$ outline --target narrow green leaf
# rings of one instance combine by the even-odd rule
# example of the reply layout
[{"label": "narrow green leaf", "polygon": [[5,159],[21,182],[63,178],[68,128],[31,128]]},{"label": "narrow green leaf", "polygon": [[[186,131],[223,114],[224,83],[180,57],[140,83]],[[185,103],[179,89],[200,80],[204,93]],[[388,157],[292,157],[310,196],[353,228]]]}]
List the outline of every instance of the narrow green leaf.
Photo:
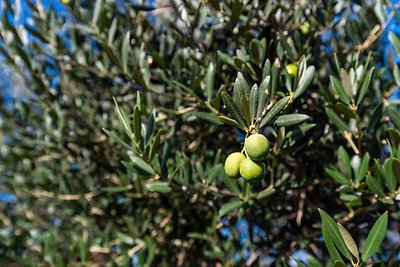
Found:
[{"label": "narrow green leaf", "polygon": [[343,87],[345,91],[347,96],[351,97],[355,93],[354,90],[353,85],[350,78],[349,74],[342,68],[340,72],[340,75]]},{"label": "narrow green leaf", "polygon": [[383,190],[384,190],[382,186],[378,180],[375,177],[369,176],[366,177],[367,184],[370,190],[376,194],[380,197],[383,197],[385,195]]},{"label": "narrow green leaf", "polygon": [[356,183],[358,184],[362,182],[362,181],[365,177],[368,170],[368,169],[370,158],[368,153],[366,153],[363,157],[359,167],[356,174]]},{"label": "narrow green leaf", "polygon": [[233,101],[232,97],[225,92],[222,92],[221,95],[224,103],[227,108],[228,112],[230,113],[234,120],[235,120],[244,128],[246,128],[246,123],[244,120],[243,116],[240,112],[240,110],[236,103]]},{"label": "narrow green leaf", "polygon": [[128,60],[129,56],[130,40],[130,31],[126,32],[125,36],[122,42],[121,54],[122,58],[122,65],[124,72],[128,73]]},{"label": "narrow green leaf", "polygon": [[258,105],[258,97],[259,91],[258,93],[258,88],[257,84],[254,84],[252,88],[251,87],[249,103],[250,107],[250,113],[251,121],[254,121],[256,117]]},{"label": "narrow green leaf", "polygon": [[206,77],[206,85],[207,97],[207,101],[210,102],[213,96],[214,83],[215,79],[216,70],[215,65],[211,62],[208,67]]},{"label": "narrow green leaf", "polygon": [[250,126],[252,123],[250,111],[250,107],[248,99],[244,96],[242,98],[242,108],[246,122],[246,125]]},{"label": "narrow green leaf", "polygon": [[305,72],[307,68],[307,64],[306,57],[303,55],[300,60],[298,65],[297,76],[301,78],[303,75],[304,77]]},{"label": "narrow green leaf", "polygon": [[350,180],[347,178],[340,172],[332,167],[328,167],[326,168],[325,169],[326,173],[332,178],[336,181],[341,184],[350,184]]},{"label": "narrow green leaf", "polygon": [[335,104],[337,110],[348,118],[356,118],[357,115],[356,115],[355,111],[347,106],[341,102],[337,102],[336,105]]},{"label": "narrow green leaf", "polygon": [[330,76],[330,80],[332,88],[333,88],[341,101],[347,105],[351,104],[350,103],[350,96],[348,95],[347,94],[340,80],[332,76]]},{"label": "narrow green leaf", "polygon": [[368,72],[364,79],[364,80],[360,89],[359,92],[357,103],[357,107],[359,105],[364,98],[367,91],[369,87],[371,80],[373,74],[374,68],[371,68]]},{"label": "narrow green leaf", "polygon": [[397,180],[395,176],[394,177],[393,166],[393,160],[389,158],[385,161],[383,168],[385,173],[385,180],[387,188],[392,192],[394,192],[397,188]]},{"label": "narrow green leaf", "polygon": [[362,259],[364,262],[368,260],[371,256],[376,253],[380,246],[385,236],[387,230],[388,218],[388,212],[386,211],[375,223],[370,232],[365,242],[362,253]]},{"label": "narrow green leaf", "polygon": [[101,129],[114,141],[123,147],[128,150],[132,150],[135,151],[133,147],[129,146],[126,142],[119,138],[115,133],[108,130],[104,128]]},{"label": "narrow green leaf", "polygon": [[146,175],[150,175],[149,176],[156,174],[155,173],[152,167],[145,161],[140,157],[132,154],[130,154],[129,157],[131,161],[136,168],[141,171],[140,174]]},{"label": "narrow green leaf", "polygon": [[258,40],[254,39],[252,40],[251,41],[249,47],[250,48],[249,51],[254,62],[258,64],[260,57],[260,51],[258,45]]},{"label": "narrow green leaf", "polygon": [[107,42],[109,46],[111,46],[113,45],[113,41],[114,41],[117,28],[118,21],[116,16],[114,19],[113,19],[108,32],[108,38]]},{"label": "narrow green leaf", "polygon": [[171,187],[170,187],[168,182],[162,181],[154,181],[156,182],[149,183],[145,185],[146,189],[152,192],[167,193],[171,191]]},{"label": "narrow green leaf", "polygon": [[167,170],[167,162],[170,156],[172,147],[172,143],[170,140],[164,144],[163,149],[161,160],[161,172],[162,176],[166,176],[168,175]]},{"label": "narrow green leaf", "polygon": [[338,228],[337,224],[334,219],[327,214],[327,213],[320,209],[319,210],[320,216],[321,216],[323,232],[324,238],[325,238],[325,234],[330,237],[333,241],[336,247],[348,260],[352,260],[352,256],[345,243],[342,237]]},{"label": "narrow green leaf", "polygon": [[233,200],[223,205],[219,211],[219,215],[220,217],[229,213],[241,207],[244,203],[243,201],[239,200]]},{"label": "narrow green leaf", "polygon": [[[241,72],[240,71],[237,75],[237,79],[235,82],[235,86],[237,81],[237,86],[241,88],[245,96],[249,99],[250,95],[250,87],[246,80]],[[240,97],[239,102],[241,99]]]},{"label": "narrow green leaf", "polygon": [[270,109],[262,120],[260,124],[260,128],[264,127],[264,126],[277,116],[285,107],[286,105],[289,101],[291,97],[290,96],[286,96],[288,97],[285,97],[280,100]]},{"label": "narrow green leaf", "polygon": [[274,64],[273,63],[271,70],[271,87],[269,97],[269,99],[274,99],[276,95],[277,90],[279,81],[279,68]]},{"label": "narrow green leaf", "polygon": [[245,127],[242,126],[236,121],[235,120],[225,116],[218,116],[218,117],[221,121],[231,125],[240,129],[244,131],[245,131]]},{"label": "narrow green leaf", "polygon": [[257,194],[256,198],[260,200],[261,199],[268,197],[275,193],[275,188],[271,187],[267,187],[267,188],[261,191]]},{"label": "narrow green leaf", "polygon": [[257,114],[257,118],[260,117],[263,111],[268,103],[268,99],[270,94],[268,93],[271,79],[271,78],[269,75],[262,81],[258,90],[258,101]]},{"label": "narrow green leaf", "polygon": [[269,59],[267,58],[265,61],[263,69],[263,77],[262,75],[263,79],[264,79],[271,74],[271,63]]},{"label": "narrow green leaf", "polygon": [[241,100],[244,95],[245,97],[245,93],[244,90],[241,85],[238,76],[235,80],[233,90],[232,97],[235,103],[241,108]]},{"label": "narrow green leaf", "polygon": [[151,136],[152,138],[154,128],[155,118],[155,114],[156,113],[152,112],[149,117],[148,120],[146,132],[145,143],[145,147],[147,147],[149,143]]},{"label": "narrow green leaf", "polygon": [[339,168],[348,179],[350,179],[352,178],[352,174],[351,161],[349,156],[346,150],[341,146],[338,150],[338,164]]},{"label": "narrow green leaf", "polygon": [[163,129],[159,129],[159,130],[154,138],[154,140],[151,146],[149,154],[149,161],[151,161],[154,157],[156,153],[157,152],[159,147],[160,141],[162,130]]},{"label": "narrow green leaf", "polygon": [[341,234],[346,245],[349,250],[356,259],[359,260],[359,254],[357,246],[354,240],[350,234],[345,228],[344,226],[339,223],[337,223],[340,233]]},{"label": "narrow green leaf", "polygon": [[187,234],[188,237],[201,240],[206,240],[206,241],[210,239],[207,235],[208,234],[196,232],[191,232]]},{"label": "narrow green leaf", "polygon": [[92,20],[92,24],[95,25],[97,24],[102,8],[103,4],[103,0],[97,0],[94,7],[94,11]]},{"label": "narrow green leaf", "polygon": [[242,4],[240,0],[235,0],[233,4],[231,15],[231,20],[230,22],[232,27],[235,27],[240,15],[241,14],[243,5]]},{"label": "narrow green leaf", "polygon": [[122,111],[119,107],[119,106],[115,98],[113,98],[115,104],[118,117],[118,118],[124,129],[127,136],[131,139],[133,138],[133,134],[131,128],[130,123],[127,117],[127,116],[124,115]]},{"label": "narrow green leaf", "polygon": [[321,217],[322,223],[322,233],[324,240],[325,245],[333,261],[343,261],[337,249],[334,244],[333,237],[332,233],[329,231],[329,227],[327,225],[328,223],[324,221],[330,220],[326,218],[327,214],[320,209],[318,209]]},{"label": "narrow green leaf", "polygon": [[400,39],[394,32],[390,32],[389,35],[389,40],[397,55],[400,56]]},{"label": "narrow green leaf", "polygon": [[398,65],[396,63],[394,66],[393,72],[393,76],[395,80],[397,86],[400,86],[400,69]]},{"label": "narrow green leaf", "polygon": [[279,127],[285,127],[294,125],[302,122],[310,118],[308,117],[310,116],[303,114],[288,114],[286,115],[282,115],[277,118],[275,122],[275,124]]},{"label": "narrow green leaf", "polygon": [[398,111],[394,108],[390,106],[385,107],[386,113],[389,117],[391,121],[397,129],[398,131],[400,128],[400,115],[399,111]]},{"label": "narrow green leaf", "polygon": [[352,132],[349,126],[335,113],[332,109],[328,108],[325,109],[327,115],[330,120],[341,132],[345,131]]},{"label": "narrow green leaf", "polygon": [[194,115],[200,119],[211,123],[216,125],[220,125],[221,123],[218,117],[215,113],[204,112],[200,111],[195,111],[197,112],[193,112],[193,116]]},{"label": "narrow green leaf", "polygon": [[304,74],[299,78],[299,82],[297,87],[294,93],[294,98],[297,98],[308,88],[312,81],[314,77],[315,71],[315,67],[313,66],[309,66],[306,70]]},{"label": "narrow green leaf", "polygon": [[238,179],[228,177],[225,172],[224,168],[221,168],[220,171],[220,175],[222,176],[225,186],[232,192],[237,193],[235,194],[240,194],[240,190],[238,184]]},{"label": "narrow green leaf", "polygon": [[399,183],[400,183],[400,160],[399,160],[396,158],[394,158],[393,161],[393,167],[392,165],[394,175]]},{"label": "narrow green leaf", "polygon": [[135,244],[136,240],[136,238],[134,238],[130,235],[123,233],[117,230],[116,229],[115,234],[116,238],[121,242],[128,245],[133,246]]},{"label": "narrow green leaf", "polygon": [[375,107],[369,120],[367,130],[369,132],[373,130],[371,129],[374,129],[382,119],[383,117],[383,103],[381,102],[380,104]]},{"label": "narrow green leaf", "polygon": [[141,145],[142,148],[143,146],[143,137],[141,133],[141,125],[142,125],[140,113],[139,108],[138,106],[135,106],[134,113],[134,134],[136,142]]},{"label": "narrow green leaf", "polygon": [[235,67],[235,64],[233,58],[229,55],[218,50],[217,53],[218,53],[218,57],[224,62],[233,67]]}]

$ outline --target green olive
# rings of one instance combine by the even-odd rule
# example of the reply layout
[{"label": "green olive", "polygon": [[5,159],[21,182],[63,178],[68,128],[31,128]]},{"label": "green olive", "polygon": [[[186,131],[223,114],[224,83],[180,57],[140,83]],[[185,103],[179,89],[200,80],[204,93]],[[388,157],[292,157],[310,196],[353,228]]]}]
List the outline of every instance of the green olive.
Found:
[{"label": "green olive", "polygon": [[308,22],[303,23],[300,27],[300,29],[302,33],[303,34],[305,35],[309,33],[311,26]]},{"label": "green olive", "polygon": [[241,162],[240,167],[240,174],[245,180],[251,184],[255,184],[259,182],[262,178],[264,173],[265,167],[264,163],[260,162],[252,161],[251,159],[247,158]]},{"label": "green olive", "polygon": [[297,74],[298,67],[294,64],[290,64],[286,66],[286,70],[287,72],[290,76],[295,77]]},{"label": "green olive", "polygon": [[269,146],[269,142],[267,138],[263,135],[261,134],[254,134],[245,139],[245,150],[247,154],[251,159],[255,161],[259,161],[265,159],[268,154]]},{"label": "green olive", "polygon": [[240,165],[241,162],[246,158],[242,153],[238,152],[235,152],[231,154],[226,158],[224,169],[225,168],[226,175],[232,178],[238,178],[240,175],[239,171]]}]

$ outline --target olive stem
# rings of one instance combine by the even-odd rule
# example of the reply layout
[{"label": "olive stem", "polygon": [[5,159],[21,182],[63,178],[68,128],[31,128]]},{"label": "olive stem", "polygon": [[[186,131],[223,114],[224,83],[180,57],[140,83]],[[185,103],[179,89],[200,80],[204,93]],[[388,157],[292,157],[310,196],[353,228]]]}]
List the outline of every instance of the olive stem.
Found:
[{"label": "olive stem", "polygon": [[[243,147],[242,152],[243,153],[244,152],[246,157],[249,158],[249,157],[245,149],[245,147]],[[245,140],[246,140],[249,134],[249,132],[246,132]]]}]

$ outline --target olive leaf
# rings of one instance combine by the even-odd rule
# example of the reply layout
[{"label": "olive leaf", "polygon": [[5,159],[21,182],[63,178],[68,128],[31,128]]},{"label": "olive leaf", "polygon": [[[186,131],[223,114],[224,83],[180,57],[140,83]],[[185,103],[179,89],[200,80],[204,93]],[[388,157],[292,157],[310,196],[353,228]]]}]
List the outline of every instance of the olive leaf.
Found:
[{"label": "olive leaf", "polygon": [[330,76],[330,80],[332,88],[333,88],[339,97],[340,100],[347,105],[351,104],[350,103],[350,96],[343,86],[343,85],[340,80],[332,76]]},{"label": "olive leaf", "polygon": [[247,96],[246,97],[248,100],[250,97],[250,87],[246,80],[241,72],[240,71],[237,75],[237,77],[234,84],[233,96],[233,100],[239,105],[241,105],[241,101],[243,96]]},{"label": "olive leaf", "polygon": [[268,102],[269,96],[270,96],[269,91],[269,89],[271,78],[270,76],[266,76],[265,78],[260,85],[258,89],[258,98],[257,113],[257,117],[260,117]]},{"label": "olive leaf", "polygon": [[369,154],[367,152],[363,157],[360,165],[357,171],[355,180],[357,184],[361,183],[361,182],[365,177],[366,173],[367,173],[370,160]]},{"label": "olive leaf", "polygon": [[228,202],[222,206],[220,210],[219,211],[219,216],[222,216],[227,214],[243,206],[244,202],[241,200],[233,200],[229,202]]},{"label": "olive leaf", "polygon": [[280,100],[270,109],[262,120],[261,119],[260,128],[262,128],[263,127],[278,115],[285,107],[291,98],[290,96],[286,96]]},{"label": "olive leaf", "polygon": [[171,187],[170,187],[168,182],[159,181],[155,181],[155,182],[145,184],[146,189],[152,192],[167,193],[172,191]]},{"label": "olive leaf", "polygon": [[327,115],[330,120],[339,130],[343,132],[344,131],[352,132],[351,128],[331,109],[327,107],[325,110]]},{"label": "olive leaf", "polygon": [[245,131],[245,127],[244,127],[241,125],[235,120],[225,116],[218,116],[219,119],[223,122],[227,123],[244,131]]},{"label": "olive leaf", "polygon": [[337,223],[339,230],[347,247],[354,257],[359,261],[360,258],[357,246],[354,240],[350,234],[346,229],[344,226],[339,223]]},{"label": "olive leaf", "polygon": [[357,105],[359,105],[364,98],[370,84],[371,80],[374,70],[374,68],[371,68],[368,72],[365,78],[359,91],[358,99],[357,101]]},{"label": "olive leaf", "polygon": [[331,166],[326,168],[325,169],[326,173],[335,180],[339,183],[342,184],[350,184],[350,179],[344,176],[342,173]]},{"label": "olive leaf", "polygon": [[315,67],[313,66],[309,66],[306,70],[303,76],[302,74],[299,79],[298,85],[294,93],[294,97],[295,99],[299,97],[308,87],[311,83],[314,77],[315,71]]},{"label": "olive leaf", "polygon": [[282,115],[277,118],[275,122],[275,124],[279,127],[285,127],[294,125],[302,122],[310,118],[308,117],[310,116],[303,114],[288,114],[286,115]]},{"label": "olive leaf", "polygon": [[388,222],[388,212],[386,211],[385,213],[381,215],[379,219],[377,220],[369,233],[364,245],[362,253],[362,257],[361,257],[364,262],[370,258],[379,248],[385,236],[387,228]]},{"label": "olive leaf", "polygon": [[[334,219],[327,214],[327,213],[320,209],[319,210],[320,215],[322,222],[322,229],[324,238],[329,240],[340,252],[343,255],[349,260],[352,260],[352,256],[343,239],[342,235],[341,235],[337,224]],[[339,258],[336,250],[336,252],[331,248],[329,248],[333,251],[328,250],[331,255],[331,256],[335,261],[337,260],[342,261],[339,255]]]},{"label": "olive leaf", "polygon": [[370,190],[379,196],[382,197],[385,195],[384,192],[383,186],[380,183],[375,177],[371,176],[367,176],[366,178],[367,184]]},{"label": "olive leaf", "polygon": [[234,119],[241,127],[242,128],[246,128],[246,123],[244,120],[244,118],[239,108],[235,102],[229,94],[225,92],[222,92],[221,95],[224,103],[229,112]]},{"label": "olive leaf", "polygon": [[251,121],[254,121],[256,117],[257,113],[259,96],[259,89],[257,85],[258,84],[254,84],[252,88],[251,87],[249,103],[250,107],[250,115]]},{"label": "olive leaf", "polygon": [[215,79],[216,69],[215,65],[211,62],[208,67],[206,75],[206,85],[207,97],[207,101],[209,102],[211,101],[213,92]]}]

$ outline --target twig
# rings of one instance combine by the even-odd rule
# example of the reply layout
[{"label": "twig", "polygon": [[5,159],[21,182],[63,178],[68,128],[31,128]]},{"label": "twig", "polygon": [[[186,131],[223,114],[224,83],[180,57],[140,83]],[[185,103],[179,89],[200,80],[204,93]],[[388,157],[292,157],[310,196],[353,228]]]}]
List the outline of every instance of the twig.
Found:
[{"label": "twig", "polygon": [[354,143],[352,139],[351,134],[346,131],[344,131],[343,135],[344,137],[348,142],[351,147],[357,156],[358,155],[360,154],[360,153],[359,149],[357,147]]}]

